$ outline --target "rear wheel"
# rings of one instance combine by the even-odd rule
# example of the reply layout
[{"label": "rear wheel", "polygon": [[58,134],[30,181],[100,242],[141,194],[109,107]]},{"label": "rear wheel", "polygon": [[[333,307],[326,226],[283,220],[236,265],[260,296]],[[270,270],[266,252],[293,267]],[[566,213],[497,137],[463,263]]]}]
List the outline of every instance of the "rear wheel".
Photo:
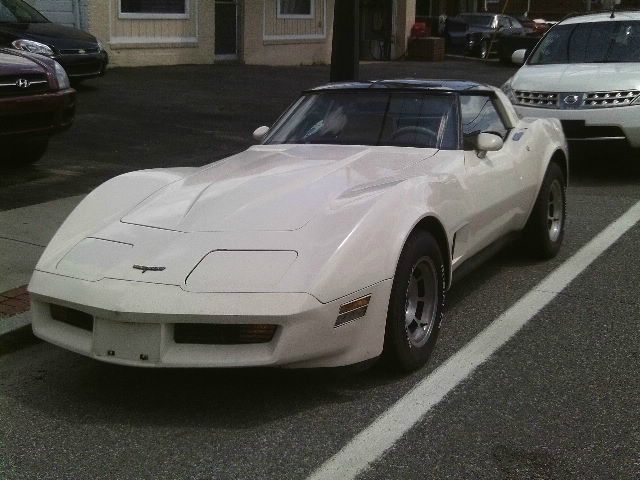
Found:
[{"label": "rear wheel", "polygon": [[407,372],[421,367],[427,363],[435,344],[443,316],[445,289],[444,266],[442,254],[434,237],[427,232],[420,231],[413,234],[407,241],[400,257],[393,283],[388,310],[385,336],[384,355],[388,362],[396,369]]},{"label": "rear wheel", "polygon": [[532,256],[543,259],[548,259],[556,256],[563,241],[566,215],[566,183],[563,172],[558,164],[551,162],[548,167],[539,194],[524,231],[524,240]]}]

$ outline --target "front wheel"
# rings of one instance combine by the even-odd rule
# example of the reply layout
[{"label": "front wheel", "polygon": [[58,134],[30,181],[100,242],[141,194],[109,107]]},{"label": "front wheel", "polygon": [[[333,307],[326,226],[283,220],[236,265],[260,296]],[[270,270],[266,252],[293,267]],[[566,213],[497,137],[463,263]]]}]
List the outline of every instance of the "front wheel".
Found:
[{"label": "front wheel", "polygon": [[394,368],[407,372],[418,369],[427,363],[435,344],[443,316],[445,292],[445,279],[443,258],[439,247],[433,236],[427,232],[418,231],[407,240],[400,257],[392,287],[387,317],[383,355]]},{"label": "front wheel", "polygon": [[564,236],[566,213],[566,181],[560,167],[555,163],[550,163],[546,173],[536,201],[524,231],[524,240],[532,256],[542,259],[548,259],[556,256],[561,246]]},{"label": "front wheel", "polygon": [[484,59],[488,58],[489,54],[489,44],[487,40],[482,40],[479,47],[478,54],[479,58]]}]

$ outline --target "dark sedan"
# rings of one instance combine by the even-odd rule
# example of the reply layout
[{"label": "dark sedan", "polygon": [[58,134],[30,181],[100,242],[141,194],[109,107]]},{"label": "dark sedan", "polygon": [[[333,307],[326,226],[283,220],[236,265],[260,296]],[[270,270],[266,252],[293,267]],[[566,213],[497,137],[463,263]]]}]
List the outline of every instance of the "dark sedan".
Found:
[{"label": "dark sedan", "polygon": [[0,167],[6,167],[26,165],[37,161],[45,153],[50,136],[71,127],[75,112],[75,91],[70,86],[69,80],[64,70],[55,60],[42,56],[14,50],[0,48]]},{"label": "dark sedan", "polygon": [[518,20],[510,16],[491,13],[465,13],[447,19],[445,30],[445,40],[449,49],[462,48],[464,53],[486,59],[496,49],[499,36],[506,35],[523,34],[525,30]]},{"label": "dark sedan", "polygon": [[51,22],[35,9],[22,0],[0,0],[0,46],[7,47],[47,56],[59,62],[72,80],[79,80],[97,77],[103,75],[108,63],[108,56],[100,42],[93,36],[80,30]]}]

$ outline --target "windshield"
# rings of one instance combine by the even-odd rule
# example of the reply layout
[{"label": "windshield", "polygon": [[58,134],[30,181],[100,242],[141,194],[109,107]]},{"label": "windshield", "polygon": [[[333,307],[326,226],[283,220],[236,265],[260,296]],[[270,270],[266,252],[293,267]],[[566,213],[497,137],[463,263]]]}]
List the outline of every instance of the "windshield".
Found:
[{"label": "windshield", "polygon": [[0,0],[0,23],[47,23],[48,21],[43,15],[22,0]]},{"label": "windshield", "polygon": [[494,21],[494,16],[488,15],[466,15],[464,14],[457,17],[462,21],[470,25],[487,28],[492,28]]},{"label": "windshield", "polygon": [[424,148],[458,149],[458,138],[456,98],[452,95],[434,95],[421,92],[405,92],[395,93],[371,90],[356,90],[344,92],[327,91],[309,94],[302,97],[274,127],[266,140],[265,144],[331,144],[385,146],[400,146]]},{"label": "windshield", "polygon": [[555,64],[584,63],[627,62],[640,62],[640,21],[610,21],[606,22],[592,22],[557,26],[549,31],[531,57],[529,65]]}]

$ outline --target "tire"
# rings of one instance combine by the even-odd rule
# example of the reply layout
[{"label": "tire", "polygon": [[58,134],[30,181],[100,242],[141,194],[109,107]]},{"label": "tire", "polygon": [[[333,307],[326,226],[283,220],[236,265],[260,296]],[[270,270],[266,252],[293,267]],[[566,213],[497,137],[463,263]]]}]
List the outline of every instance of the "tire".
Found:
[{"label": "tire", "polygon": [[438,335],[443,316],[445,295],[445,272],[442,254],[434,237],[427,232],[419,231],[409,237],[400,256],[393,282],[388,309],[385,334],[383,357],[392,368],[404,372],[409,372],[424,366],[430,357]]},{"label": "tire", "polygon": [[19,142],[13,142],[8,146],[7,153],[7,165],[11,168],[18,168],[28,166],[40,160],[46,151],[48,144],[48,138],[38,138],[34,139],[25,139]]},{"label": "tire", "polygon": [[553,162],[548,167],[534,206],[524,230],[524,242],[531,256],[541,259],[549,259],[556,256],[563,242],[566,219],[566,182],[562,171],[559,165]]}]

